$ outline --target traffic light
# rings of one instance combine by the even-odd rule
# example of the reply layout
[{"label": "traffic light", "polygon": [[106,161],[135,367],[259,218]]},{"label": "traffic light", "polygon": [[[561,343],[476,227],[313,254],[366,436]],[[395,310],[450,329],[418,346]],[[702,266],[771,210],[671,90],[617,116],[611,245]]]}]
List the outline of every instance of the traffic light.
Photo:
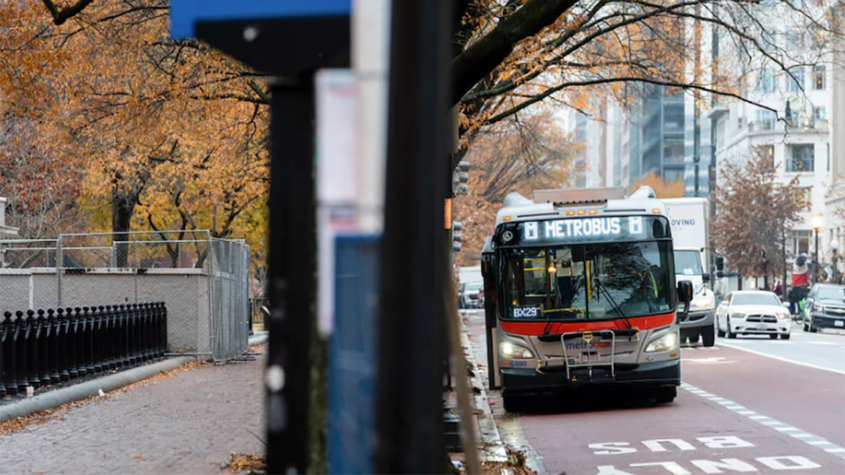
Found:
[{"label": "traffic light", "polygon": [[455,253],[461,250],[461,243],[462,237],[461,233],[462,225],[460,222],[454,222],[453,220],[452,227],[452,249]]},{"label": "traffic light", "polygon": [[468,185],[465,184],[468,182],[469,175],[468,177],[469,163],[466,161],[461,161],[453,172],[452,181],[452,188],[453,196],[464,195],[468,194]]},{"label": "traffic light", "polygon": [[716,276],[721,279],[724,275],[723,271],[724,269],[724,258],[720,256],[717,256],[715,262],[716,260],[716,270],[717,268]]}]

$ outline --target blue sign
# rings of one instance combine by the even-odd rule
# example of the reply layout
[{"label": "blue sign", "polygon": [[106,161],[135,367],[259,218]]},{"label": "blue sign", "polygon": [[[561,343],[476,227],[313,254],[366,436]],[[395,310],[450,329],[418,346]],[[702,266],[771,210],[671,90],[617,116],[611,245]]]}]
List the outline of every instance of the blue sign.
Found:
[{"label": "blue sign", "polygon": [[171,35],[175,38],[190,38],[195,36],[194,26],[197,22],[212,21],[243,20],[254,20],[276,18],[292,18],[342,16],[349,16],[351,12],[351,0],[242,0],[238,1],[228,0],[171,0]]},{"label": "blue sign", "polygon": [[372,458],[375,442],[376,352],[377,348],[376,333],[378,310],[380,237],[375,235],[337,236],[335,243],[335,315],[334,330],[329,340],[328,415],[328,472],[332,474],[358,474],[373,473]]}]

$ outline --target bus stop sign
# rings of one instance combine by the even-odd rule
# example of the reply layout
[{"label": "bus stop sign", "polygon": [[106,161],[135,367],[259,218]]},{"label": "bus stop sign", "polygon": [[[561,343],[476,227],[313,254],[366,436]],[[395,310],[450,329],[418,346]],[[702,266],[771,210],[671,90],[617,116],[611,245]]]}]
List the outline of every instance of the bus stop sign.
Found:
[{"label": "bus stop sign", "polygon": [[171,36],[176,39],[197,38],[203,40],[261,72],[279,75],[290,75],[303,73],[326,67],[349,67],[351,0],[247,0],[243,1],[221,0],[171,0]]}]

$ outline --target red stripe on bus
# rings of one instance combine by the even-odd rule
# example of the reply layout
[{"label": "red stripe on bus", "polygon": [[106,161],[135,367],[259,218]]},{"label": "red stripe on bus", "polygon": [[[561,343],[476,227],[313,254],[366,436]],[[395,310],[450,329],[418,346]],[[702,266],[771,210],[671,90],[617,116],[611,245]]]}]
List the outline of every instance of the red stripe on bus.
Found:
[{"label": "red stripe on bus", "polygon": [[[566,322],[553,322],[549,329],[548,334],[558,334],[566,332],[589,331],[595,331],[607,329],[624,329],[628,328],[624,320],[616,319],[614,320]],[[500,324],[503,331],[510,334],[538,336],[542,334],[547,324],[543,322],[523,322],[501,321]],[[633,327],[644,330],[670,325],[675,317],[674,312],[666,314],[638,317],[634,317],[627,319]]]}]

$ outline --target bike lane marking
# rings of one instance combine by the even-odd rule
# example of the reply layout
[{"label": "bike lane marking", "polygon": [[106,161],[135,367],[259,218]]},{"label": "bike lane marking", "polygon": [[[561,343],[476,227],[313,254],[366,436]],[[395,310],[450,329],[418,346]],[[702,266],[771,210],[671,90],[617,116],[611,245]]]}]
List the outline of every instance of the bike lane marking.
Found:
[{"label": "bike lane marking", "polygon": [[824,438],[800,429],[765,415],[759,414],[747,408],[727,399],[714,395],[685,382],[681,384],[681,388],[699,396],[708,399],[724,406],[726,409],[731,410],[755,422],[777,430],[808,444],[845,459],[845,448],[842,447]]}]

